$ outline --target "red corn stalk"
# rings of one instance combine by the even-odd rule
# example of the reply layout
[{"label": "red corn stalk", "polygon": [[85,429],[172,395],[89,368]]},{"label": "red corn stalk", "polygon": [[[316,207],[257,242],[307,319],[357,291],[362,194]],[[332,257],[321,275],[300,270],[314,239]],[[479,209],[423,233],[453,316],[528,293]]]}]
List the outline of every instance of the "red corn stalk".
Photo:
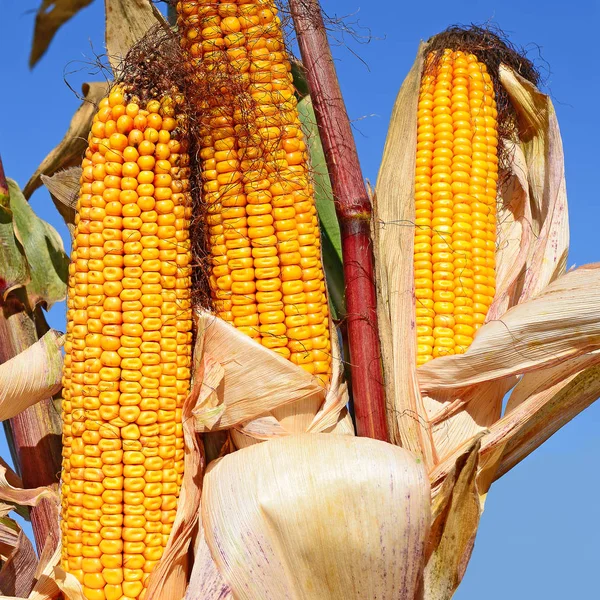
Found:
[{"label": "red corn stalk", "polygon": [[370,226],[371,218],[371,205],[362,174],[352,131],[339,85],[318,0],[288,0],[295,27],[326,160],[331,180],[337,215],[340,224],[346,286],[347,317],[354,407],[358,435],[387,441],[387,431],[380,345],[376,308],[376,295]]},{"label": "red corn stalk", "polygon": [[[59,410],[51,398],[29,408],[5,424],[5,429],[15,464],[25,488],[31,488],[58,483],[61,466],[61,422]],[[18,288],[8,294],[6,299],[0,298],[0,363],[6,362],[33,344],[49,329],[40,307],[32,311],[24,288]],[[55,548],[59,538],[57,505],[46,498],[30,510],[32,526],[39,553],[47,542]],[[1,159],[0,160],[0,198],[9,193]]]}]

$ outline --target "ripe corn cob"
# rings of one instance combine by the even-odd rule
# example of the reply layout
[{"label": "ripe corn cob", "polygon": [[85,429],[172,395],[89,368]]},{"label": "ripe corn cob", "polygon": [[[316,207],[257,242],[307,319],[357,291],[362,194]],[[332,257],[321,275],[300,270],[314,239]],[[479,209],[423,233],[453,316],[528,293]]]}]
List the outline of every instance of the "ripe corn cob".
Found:
[{"label": "ripe corn cob", "polygon": [[415,187],[416,226],[414,252],[418,365],[440,356],[464,353],[472,342],[474,334],[484,322],[495,291],[496,199],[498,172],[497,148],[498,144],[497,112],[493,84],[485,66],[476,56],[446,49],[439,59],[429,56],[422,80],[419,98]]},{"label": "ripe corn cob", "polygon": [[325,385],[330,381],[331,365],[328,308],[320,250],[320,236],[312,184],[309,177],[307,148],[301,129],[288,57],[285,50],[281,24],[273,0],[242,0],[232,3],[197,0],[177,3],[182,43],[199,84],[209,90],[206,103],[199,107],[203,128],[200,153],[204,180],[204,200],[207,206],[212,268],[210,282],[214,304],[219,316],[259,342],[312,373]]},{"label": "ripe corn cob", "polygon": [[139,99],[116,87],[100,104],[92,128],[83,165],[69,277],[63,399],[62,543],[62,566],[79,579],[89,600],[125,600],[142,598],[148,575],[161,557],[173,524],[184,464],[182,406],[190,387],[191,338],[190,220],[188,143],[171,98],[148,101],[142,109]]}]

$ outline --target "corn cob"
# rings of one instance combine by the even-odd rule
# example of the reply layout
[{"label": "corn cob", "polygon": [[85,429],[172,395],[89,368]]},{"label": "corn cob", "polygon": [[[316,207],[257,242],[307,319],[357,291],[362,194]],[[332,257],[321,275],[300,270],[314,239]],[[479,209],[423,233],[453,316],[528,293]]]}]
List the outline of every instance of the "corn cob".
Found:
[{"label": "corn cob", "polygon": [[320,250],[320,236],[312,184],[309,177],[307,148],[300,124],[290,65],[285,49],[280,19],[272,0],[241,0],[236,3],[220,3],[198,0],[177,3],[182,43],[199,84],[208,90],[205,103],[198,107],[203,127],[200,152],[204,184],[204,200],[208,208],[209,243],[212,263],[210,282],[214,304],[220,317],[265,346],[272,349],[314,375],[325,385],[330,381],[331,365],[328,308]]},{"label": "corn cob", "polygon": [[190,222],[188,147],[172,98],[148,101],[142,109],[139,100],[116,87],[100,104],[92,126],[83,165],[69,277],[63,391],[63,462],[61,496],[62,566],[79,579],[89,600],[125,600],[142,598],[150,571],[161,557],[173,524],[184,464],[182,406],[190,387],[191,335]]},{"label": "corn cob", "polygon": [[438,58],[429,55],[419,94],[415,188],[415,238],[414,253],[417,341],[417,365],[422,364],[436,357],[464,353],[472,342],[476,331],[484,322],[495,293],[496,200],[498,172],[497,146],[498,141],[497,112],[493,84],[485,66],[472,54],[447,50]]}]

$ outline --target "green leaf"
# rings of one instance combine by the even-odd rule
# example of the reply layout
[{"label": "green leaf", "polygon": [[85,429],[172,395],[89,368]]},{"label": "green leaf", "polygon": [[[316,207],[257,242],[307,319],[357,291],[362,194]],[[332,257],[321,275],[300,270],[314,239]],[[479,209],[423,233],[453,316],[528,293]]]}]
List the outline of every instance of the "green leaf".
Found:
[{"label": "green leaf", "polygon": [[316,119],[310,96],[306,96],[297,104],[303,131],[307,140],[314,183],[317,209],[321,226],[323,261],[334,319],[340,319],[345,315],[343,262],[342,257],[340,229],[336,213],[332,189],[322,145],[316,123]]},{"label": "green leaf", "polygon": [[309,91],[308,84],[306,77],[305,69],[301,61],[297,60],[291,60],[291,70],[293,78],[293,82],[300,100],[309,95]]},{"label": "green leaf", "polygon": [[17,236],[14,228],[13,215],[10,205],[10,196],[5,196],[0,204],[0,298],[5,299],[8,294],[16,288],[26,285],[30,279],[30,275],[23,245]]},{"label": "green leaf", "polygon": [[15,235],[21,240],[31,275],[30,280],[26,285],[27,293],[32,308],[42,301],[48,309],[55,303],[66,298],[69,258],[65,252],[61,238],[54,228],[38,217],[24,197],[18,185],[12,180],[8,180]]}]

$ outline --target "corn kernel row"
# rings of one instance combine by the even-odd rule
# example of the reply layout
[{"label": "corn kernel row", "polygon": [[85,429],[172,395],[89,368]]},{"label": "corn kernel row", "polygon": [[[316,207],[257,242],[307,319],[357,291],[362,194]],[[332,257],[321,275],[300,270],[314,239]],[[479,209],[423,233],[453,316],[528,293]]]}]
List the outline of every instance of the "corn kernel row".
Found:
[{"label": "corn kernel row", "polygon": [[92,126],[83,166],[69,276],[63,393],[63,464],[61,492],[63,553],[62,566],[79,579],[89,600],[126,600],[143,598],[149,575],[161,556],[172,528],[184,465],[182,407],[190,386],[191,339],[190,214],[188,142],[181,129],[174,99],[149,100],[143,109],[139,100],[116,87],[100,104]]},{"label": "corn kernel row", "polygon": [[280,20],[272,0],[240,0],[236,2],[220,3],[198,0],[177,3],[181,41],[200,84],[210,89],[205,103],[197,108],[202,116],[201,156],[212,265],[210,282],[214,303],[219,316],[259,342],[317,376],[325,386],[329,381],[331,368],[328,307],[320,251],[320,236],[312,184],[309,177],[307,148],[300,125],[289,62],[285,50]]},{"label": "corn kernel row", "polygon": [[498,139],[497,114],[493,84],[486,67],[472,54],[447,50],[438,58],[429,56],[421,84],[418,107],[415,188],[415,240],[414,253],[417,341],[417,364],[423,364],[435,357],[464,353],[472,342],[477,329],[483,324],[495,293],[496,204],[498,169],[497,147]]}]

